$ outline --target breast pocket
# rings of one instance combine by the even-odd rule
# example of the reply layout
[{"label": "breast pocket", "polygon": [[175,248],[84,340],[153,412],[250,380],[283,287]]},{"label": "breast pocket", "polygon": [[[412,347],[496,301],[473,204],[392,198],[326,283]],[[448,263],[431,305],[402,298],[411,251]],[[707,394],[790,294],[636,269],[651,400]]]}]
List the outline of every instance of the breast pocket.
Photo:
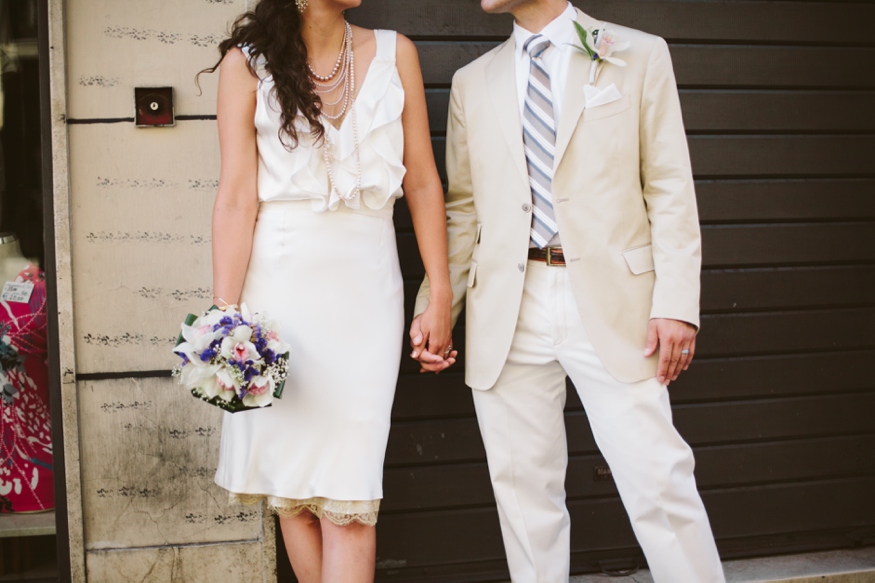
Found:
[{"label": "breast pocket", "polygon": [[617,100],[604,105],[584,110],[582,121],[587,123],[615,116],[629,110],[631,106],[631,100],[630,96],[626,95]]}]

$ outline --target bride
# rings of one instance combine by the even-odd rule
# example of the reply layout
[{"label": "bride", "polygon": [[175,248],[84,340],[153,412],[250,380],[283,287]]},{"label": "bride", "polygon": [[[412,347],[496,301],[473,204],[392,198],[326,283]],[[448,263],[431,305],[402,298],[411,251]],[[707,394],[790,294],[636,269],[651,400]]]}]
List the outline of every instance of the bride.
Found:
[{"label": "bride", "polygon": [[382,471],[403,342],[403,293],[392,218],[394,201],[405,194],[431,289],[429,308],[422,320],[422,333],[432,354],[443,355],[441,367],[451,366],[455,358],[451,340],[451,304],[443,192],[432,153],[422,76],[413,42],[391,31],[362,29],[345,22],[344,10],[358,6],[361,0],[261,0],[252,11],[240,16],[221,48],[220,70],[218,120],[222,170],[213,215],[214,302],[224,308],[241,302],[279,322],[282,340],[291,346],[290,366],[284,396],[270,408],[225,415],[216,481],[241,503],[267,502],[279,515],[287,551],[299,581],[369,581],[374,578],[375,530],[382,492]]}]

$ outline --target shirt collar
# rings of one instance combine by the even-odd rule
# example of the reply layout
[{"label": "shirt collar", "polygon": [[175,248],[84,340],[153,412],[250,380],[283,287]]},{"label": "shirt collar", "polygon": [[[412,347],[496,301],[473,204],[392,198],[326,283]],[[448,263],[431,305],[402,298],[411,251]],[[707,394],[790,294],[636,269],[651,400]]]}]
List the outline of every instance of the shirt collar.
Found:
[{"label": "shirt collar", "polygon": [[[573,21],[577,19],[577,11],[569,1],[565,11],[543,28],[540,34],[550,40],[553,45],[561,50],[568,48],[566,45],[573,42],[575,38],[574,29],[569,20]],[[523,48],[526,41],[535,34],[524,28],[514,21],[514,25],[513,34],[515,39],[517,55],[522,56],[524,52]]]}]

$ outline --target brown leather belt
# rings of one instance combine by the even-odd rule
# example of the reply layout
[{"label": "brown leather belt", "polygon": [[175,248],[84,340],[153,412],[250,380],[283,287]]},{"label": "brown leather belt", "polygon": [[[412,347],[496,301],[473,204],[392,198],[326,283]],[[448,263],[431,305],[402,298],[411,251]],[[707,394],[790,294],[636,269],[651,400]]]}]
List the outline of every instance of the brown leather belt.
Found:
[{"label": "brown leather belt", "polygon": [[562,248],[560,247],[547,247],[543,249],[530,248],[528,254],[528,259],[546,262],[547,265],[552,266],[564,266],[566,265]]}]

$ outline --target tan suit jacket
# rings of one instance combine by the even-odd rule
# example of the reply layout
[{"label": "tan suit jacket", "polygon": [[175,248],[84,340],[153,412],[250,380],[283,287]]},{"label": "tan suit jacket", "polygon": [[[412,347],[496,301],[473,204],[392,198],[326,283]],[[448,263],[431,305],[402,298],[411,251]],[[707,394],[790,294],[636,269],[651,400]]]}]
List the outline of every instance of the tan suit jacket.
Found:
[{"label": "tan suit jacket", "polygon": [[[676,84],[667,45],[662,38],[617,25],[606,25],[632,46],[616,56],[627,62],[627,67],[604,63],[595,85],[599,90],[615,85],[621,96],[617,101],[587,108],[584,93],[592,61],[577,51],[571,58],[558,127],[553,185],[554,208],[573,291],[587,334],[608,371],[621,382],[635,382],[656,376],[657,359],[642,357],[650,318],[670,318],[699,325],[701,241],[692,173]],[[457,72],[453,79],[447,135],[447,205],[450,271],[454,294],[454,323],[467,301],[466,352],[466,384],[484,391],[494,386],[508,355],[521,303],[532,217],[530,191],[515,78],[514,37]],[[419,291],[415,313],[420,314],[428,304],[428,279]],[[586,28],[605,26],[578,10],[578,22]]]}]

